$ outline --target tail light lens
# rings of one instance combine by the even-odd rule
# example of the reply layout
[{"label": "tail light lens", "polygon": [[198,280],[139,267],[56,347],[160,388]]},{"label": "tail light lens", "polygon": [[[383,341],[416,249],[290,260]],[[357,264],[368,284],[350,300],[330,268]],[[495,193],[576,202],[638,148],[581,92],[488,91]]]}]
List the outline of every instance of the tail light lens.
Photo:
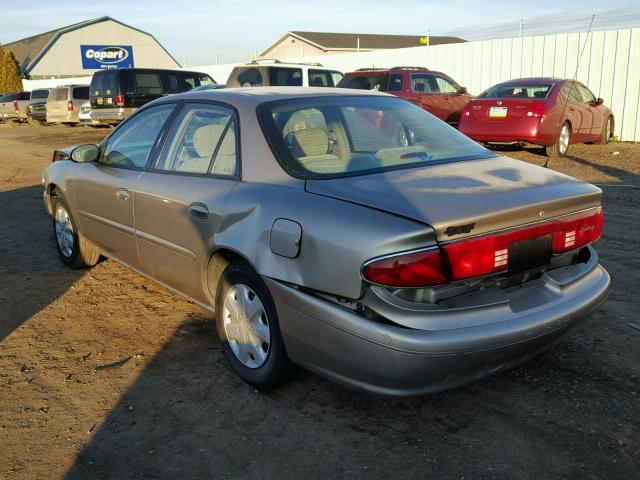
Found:
[{"label": "tail light lens", "polygon": [[541,102],[537,102],[532,104],[527,112],[527,116],[530,117],[539,118],[543,118],[546,112],[546,107],[545,103]]},{"label": "tail light lens", "polygon": [[74,106],[73,101],[69,100],[67,106],[68,111],[72,112],[73,110],[74,112]]},{"label": "tail light lens", "polygon": [[14,109],[17,113],[19,110],[19,105],[17,101],[14,101],[13,103]]},{"label": "tail light lens", "polygon": [[123,105],[124,107],[124,95],[122,94],[118,94],[117,96],[116,94],[115,100],[116,106],[122,107]]},{"label": "tail light lens", "polygon": [[395,287],[412,287],[441,285],[451,281],[462,280],[509,270],[509,244],[551,234],[552,254],[560,254],[580,248],[597,240],[602,233],[604,211],[599,207],[596,212],[591,211],[585,214],[511,230],[501,233],[448,243],[443,245],[441,250],[437,248],[391,256],[367,262],[362,269],[363,278],[373,283]]},{"label": "tail light lens", "polygon": [[464,107],[461,113],[461,116],[465,117],[469,117],[470,115],[470,102],[468,102]]},{"label": "tail light lens", "polygon": [[375,284],[402,287],[412,287],[437,285],[447,283],[448,279],[442,258],[441,252],[437,247],[432,249],[386,257],[366,263],[362,270],[362,276],[367,280]]}]

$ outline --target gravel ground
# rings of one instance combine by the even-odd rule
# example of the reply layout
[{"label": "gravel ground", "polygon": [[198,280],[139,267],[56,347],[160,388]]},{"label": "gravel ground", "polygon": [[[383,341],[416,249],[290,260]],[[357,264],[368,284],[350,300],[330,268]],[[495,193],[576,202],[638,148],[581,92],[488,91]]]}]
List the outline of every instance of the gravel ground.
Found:
[{"label": "gravel ground", "polygon": [[[627,324],[638,324],[640,269],[638,206],[640,202],[640,145],[616,143],[604,146],[573,145],[568,158],[551,160],[549,167],[603,186],[606,230],[598,246],[602,262],[612,275],[611,297],[590,321],[551,352],[522,366],[468,386],[432,396],[400,400],[374,398],[350,391],[308,372],[300,372],[295,382],[268,394],[259,393],[239,380],[226,366],[209,313],[109,260],[88,271],[68,271],[56,257],[51,226],[41,200],[40,175],[56,147],[101,140],[108,129],[0,125],[0,431],[0,478],[292,478],[310,478],[621,479],[640,479],[640,332]],[[530,163],[543,164],[546,159],[534,150],[503,152]]]}]

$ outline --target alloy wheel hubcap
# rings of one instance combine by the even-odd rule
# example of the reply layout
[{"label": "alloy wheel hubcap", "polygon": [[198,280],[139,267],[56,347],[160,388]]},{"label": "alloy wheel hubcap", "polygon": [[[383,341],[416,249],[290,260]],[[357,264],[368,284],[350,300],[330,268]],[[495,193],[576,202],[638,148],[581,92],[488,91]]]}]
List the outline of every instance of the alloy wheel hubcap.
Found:
[{"label": "alloy wheel hubcap", "polygon": [[58,204],[55,214],[55,231],[57,243],[62,254],[66,259],[72,256],[74,244],[73,227],[68,213],[64,207]]},{"label": "alloy wheel hubcap", "polygon": [[264,306],[259,297],[251,288],[243,284],[234,284],[228,291],[224,299],[223,318],[223,323],[228,343],[236,358],[245,366],[253,369],[261,367],[267,359],[269,352],[271,339],[269,321]]},{"label": "alloy wheel hubcap", "polygon": [[569,144],[569,128],[565,125],[564,124],[560,132],[558,146],[559,144],[559,149],[561,153],[565,153],[567,151]]}]

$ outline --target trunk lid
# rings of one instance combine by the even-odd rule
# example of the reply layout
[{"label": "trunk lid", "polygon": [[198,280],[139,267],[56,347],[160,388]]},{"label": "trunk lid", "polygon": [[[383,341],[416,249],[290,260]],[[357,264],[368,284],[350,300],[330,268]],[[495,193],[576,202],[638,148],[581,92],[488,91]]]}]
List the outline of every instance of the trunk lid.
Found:
[{"label": "trunk lid", "polygon": [[521,98],[492,98],[488,99],[473,99],[469,107],[470,115],[473,120],[480,122],[488,122],[494,124],[508,124],[517,122],[531,111],[533,106],[542,106],[544,103],[544,99]]},{"label": "trunk lid", "polygon": [[399,215],[432,226],[440,242],[449,241],[540,221],[601,205],[601,190],[592,185],[551,170],[506,157],[494,158],[455,162],[425,167],[390,171],[381,173],[330,179],[307,180],[306,185],[307,191]]}]

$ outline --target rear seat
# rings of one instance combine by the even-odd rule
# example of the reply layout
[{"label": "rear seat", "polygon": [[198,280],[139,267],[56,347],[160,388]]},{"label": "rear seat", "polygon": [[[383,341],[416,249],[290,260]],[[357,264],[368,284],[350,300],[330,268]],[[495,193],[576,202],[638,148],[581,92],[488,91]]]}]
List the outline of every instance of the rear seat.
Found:
[{"label": "rear seat", "polygon": [[[206,172],[225,125],[223,124],[211,124],[200,127],[193,133],[193,145],[198,157],[182,158],[177,167],[177,171],[186,172],[194,172],[201,173]],[[236,168],[236,149],[235,132],[233,128],[230,128],[225,135],[213,165],[211,174],[226,175],[234,175]]]}]

